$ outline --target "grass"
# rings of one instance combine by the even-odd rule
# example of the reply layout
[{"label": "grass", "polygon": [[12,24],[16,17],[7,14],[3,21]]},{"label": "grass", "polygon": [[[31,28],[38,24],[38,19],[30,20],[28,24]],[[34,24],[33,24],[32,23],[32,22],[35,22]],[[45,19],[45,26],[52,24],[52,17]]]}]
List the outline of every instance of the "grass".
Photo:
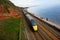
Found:
[{"label": "grass", "polygon": [[21,21],[20,24],[20,40],[26,40],[24,33],[24,19],[19,20]]},{"label": "grass", "polygon": [[20,18],[11,18],[4,20],[0,21],[0,40],[18,40],[20,27]]},{"label": "grass", "polygon": [[24,21],[23,23],[24,19],[23,18],[19,19],[21,18],[11,18],[4,20],[0,21],[0,40],[16,40],[20,39],[21,40],[25,40],[24,31]]}]

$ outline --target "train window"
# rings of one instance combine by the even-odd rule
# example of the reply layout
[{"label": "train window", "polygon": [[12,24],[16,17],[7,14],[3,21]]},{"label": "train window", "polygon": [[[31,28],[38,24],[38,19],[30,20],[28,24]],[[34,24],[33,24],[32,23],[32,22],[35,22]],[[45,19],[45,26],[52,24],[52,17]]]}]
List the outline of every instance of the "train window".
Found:
[{"label": "train window", "polygon": [[37,25],[35,21],[36,20],[31,20],[32,25],[35,26]]}]

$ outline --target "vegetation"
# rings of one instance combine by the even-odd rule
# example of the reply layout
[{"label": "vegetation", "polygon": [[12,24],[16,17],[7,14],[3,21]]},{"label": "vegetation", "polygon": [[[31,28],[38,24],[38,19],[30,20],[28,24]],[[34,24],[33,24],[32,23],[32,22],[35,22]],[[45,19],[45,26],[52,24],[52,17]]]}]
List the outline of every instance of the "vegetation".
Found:
[{"label": "vegetation", "polygon": [[21,21],[20,24],[20,40],[26,40],[25,36],[24,35],[24,23],[23,25],[24,21],[23,23],[24,19],[19,20]]},{"label": "vegetation", "polygon": [[20,19],[14,18],[10,18],[5,20],[0,21],[0,40],[17,40],[18,38],[18,34],[19,36],[18,32],[19,34],[20,24]]},{"label": "vegetation", "polygon": [[[0,0],[0,19],[4,18],[2,19],[4,20],[0,20],[0,40],[19,40],[17,39],[25,40],[24,33],[24,25],[23,22],[24,24],[23,19],[22,17],[20,18],[19,16],[21,16],[22,12],[21,13],[21,9],[17,7],[12,3],[8,0]],[[4,19],[5,17],[9,17],[6,19]],[[7,9],[10,8],[10,11]],[[17,16],[18,16],[18,17],[14,17]],[[17,10],[16,11],[16,9],[17,9]],[[18,11],[18,9],[19,9],[19,10]],[[12,11],[11,12],[11,10],[12,10]],[[8,14],[7,15],[7,13],[8,13]],[[1,15],[2,15],[2,16],[1,17]],[[8,15],[9,15],[10,16],[8,16]],[[18,14],[18,15],[17,15],[17,14]]]}]

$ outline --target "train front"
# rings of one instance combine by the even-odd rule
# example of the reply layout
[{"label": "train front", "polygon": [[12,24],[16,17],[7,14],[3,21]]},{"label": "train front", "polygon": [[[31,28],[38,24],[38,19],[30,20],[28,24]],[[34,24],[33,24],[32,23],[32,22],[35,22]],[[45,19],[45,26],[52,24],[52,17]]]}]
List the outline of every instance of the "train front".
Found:
[{"label": "train front", "polygon": [[31,23],[34,31],[37,31],[38,30],[37,25],[35,21],[36,20],[31,19]]}]

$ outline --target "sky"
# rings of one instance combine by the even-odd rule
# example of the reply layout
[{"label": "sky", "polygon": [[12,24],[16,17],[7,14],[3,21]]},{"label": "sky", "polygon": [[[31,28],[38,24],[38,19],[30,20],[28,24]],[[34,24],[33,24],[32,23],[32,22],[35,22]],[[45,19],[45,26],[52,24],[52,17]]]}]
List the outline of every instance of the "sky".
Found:
[{"label": "sky", "polygon": [[42,7],[47,6],[47,7],[56,5],[60,5],[60,0],[9,0],[17,6],[21,7],[25,7],[34,6],[39,6],[40,5]]}]

